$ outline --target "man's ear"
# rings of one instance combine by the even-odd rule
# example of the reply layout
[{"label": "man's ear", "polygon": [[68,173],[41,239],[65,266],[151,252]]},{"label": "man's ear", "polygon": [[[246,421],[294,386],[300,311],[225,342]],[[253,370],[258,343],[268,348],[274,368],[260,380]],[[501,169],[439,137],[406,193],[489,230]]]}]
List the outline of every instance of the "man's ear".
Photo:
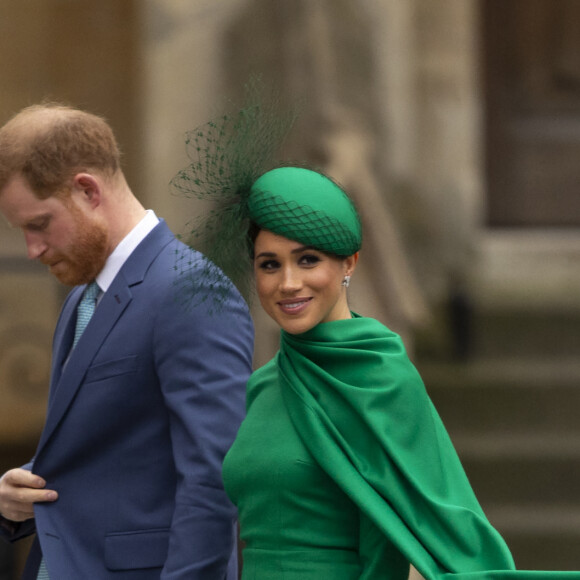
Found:
[{"label": "man's ear", "polygon": [[76,195],[79,200],[83,203],[88,203],[93,210],[101,203],[102,191],[102,185],[99,179],[89,173],[84,172],[76,174],[73,178],[72,187],[72,195]]}]

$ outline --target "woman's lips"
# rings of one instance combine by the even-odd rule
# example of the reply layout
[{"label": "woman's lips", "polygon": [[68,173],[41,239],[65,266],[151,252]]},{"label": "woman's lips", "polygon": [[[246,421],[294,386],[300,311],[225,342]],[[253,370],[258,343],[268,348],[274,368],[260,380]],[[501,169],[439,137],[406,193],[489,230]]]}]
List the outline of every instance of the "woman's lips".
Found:
[{"label": "woman's lips", "polygon": [[293,298],[295,299],[290,299],[279,301],[278,304],[280,308],[285,314],[294,315],[300,314],[308,305],[312,298]]}]

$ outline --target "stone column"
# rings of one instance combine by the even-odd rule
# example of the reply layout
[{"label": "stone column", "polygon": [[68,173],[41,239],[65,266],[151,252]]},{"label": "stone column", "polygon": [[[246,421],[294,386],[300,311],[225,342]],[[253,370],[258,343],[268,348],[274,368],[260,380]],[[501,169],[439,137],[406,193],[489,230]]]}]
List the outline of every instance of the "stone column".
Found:
[{"label": "stone column", "polygon": [[413,174],[413,186],[423,207],[430,240],[431,251],[425,251],[423,261],[417,255],[417,270],[424,272],[430,291],[430,299],[437,301],[445,297],[453,283],[468,285],[478,259],[477,247],[482,225],[483,188],[481,106],[477,3],[473,0],[414,0],[415,10],[414,18],[416,62],[416,151]]}]

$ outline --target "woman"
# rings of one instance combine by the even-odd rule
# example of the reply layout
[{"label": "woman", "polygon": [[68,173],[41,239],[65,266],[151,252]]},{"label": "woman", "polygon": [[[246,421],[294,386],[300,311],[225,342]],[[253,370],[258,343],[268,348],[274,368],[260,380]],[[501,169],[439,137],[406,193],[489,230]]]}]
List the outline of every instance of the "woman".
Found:
[{"label": "woman", "polygon": [[398,337],[376,321],[350,312],[345,291],[356,266],[361,240],[360,222],[351,202],[335,183],[316,172],[301,168],[284,167],[265,173],[252,187],[248,202],[249,215],[255,225],[254,266],[257,292],[264,310],[281,326],[281,349],[274,359],[255,373],[248,386],[246,419],[223,465],[226,489],[239,510],[244,552],[244,578],[327,578],[338,579],[373,578],[407,578],[410,560],[423,574],[514,568],[508,549],[482,513],[442,425]]},{"label": "woman", "polygon": [[[377,321],[349,310],[346,291],[357,264],[362,237],[360,221],[354,206],[339,186],[319,172],[299,167],[283,167],[263,172],[256,180],[247,178],[264,161],[254,154],[252,164],[231,153],[241,149],[230,144],[260,142],[232,137],[220,151],[219,163],[207,162],[212,149],[199,146],[204,130],[193,131],[193,163],[173,180],[179,190],[199,197],[220,195],[224,202],[203,227],[194,227],[194,241],[205,237],[207,251],[227,273],[243,280],[244,261],[240,253],[249,232],[239,225],[249,219],[253,269],[257,293],[264,309],[281,328],[279,353],[251,376],[247,389],[247,415],[224,462],[223,475],[227,493],[238,508],[244,550],[242,580],[407,580],[410,563],[427,579],[485,580],[509,578],[580,578],[580,572],[537,572],[517,571],[507,545],[486,518],[472,490],[449,437],[397,335]],[[240,119],[250,127],[254,118],[243,114]],[[217,124],[211,122],[207,130],[211,137]],[[229,171],[223,171],[222,160],[227,159]],[[234,135],[242,131],[236,121]],[[220,183],[223,174],[230,183]],[[219,124],[219,135],[227,134]]]},{"label": "woman", "polygon": [[247,207],[254,226],[254,270],[257,293],[263,308],[281,328],[281,347],[273,360],[254,373],[248,384],[247,415],[222,469],[227,492],[238,507],[244,550],[243,579],[295,580],[407,579],[411,562],[427,579],[453,575],[458,578],[489,578],[548,573],[507,572],[515,568],[509,549],[482,512],[443,425],[397,335],[378,322],[349,311],[346,290],[357,264],[361,242],[360,222],[351,201],[336,184],[319,173],[304,168],[284,167],[267,172],[252,186]]}]

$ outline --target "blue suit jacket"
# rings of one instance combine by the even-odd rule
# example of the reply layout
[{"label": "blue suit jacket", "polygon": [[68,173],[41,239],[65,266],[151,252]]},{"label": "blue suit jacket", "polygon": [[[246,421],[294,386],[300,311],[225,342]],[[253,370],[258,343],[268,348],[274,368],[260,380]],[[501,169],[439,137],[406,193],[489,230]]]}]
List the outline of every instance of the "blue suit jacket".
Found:
[{"label": "blue suit jacket", "polygon": [[251,370],[253,329],[247,306],[232,286],[227,285],[221,308],[215,308],[212,299],[185,304],[187,278],[178,263],[191,268],[190,284],[208,284],[207,292],[216,292],[207,276],[195,276],[204,258],[177,241],[162,221],[133,252],[103,297],[78,344],[69,356],[75,326],[76,308],[84,287],[73,289],[64,304],[54,335],[52,371],[47,419],[32,466],[60,496],[56,502],[35,505],[35,525],[51,580],[114,579],[235,579],[235,512],[224,491],[221,478],[222,459],[234,439],[243,415],[246,382]]}]

